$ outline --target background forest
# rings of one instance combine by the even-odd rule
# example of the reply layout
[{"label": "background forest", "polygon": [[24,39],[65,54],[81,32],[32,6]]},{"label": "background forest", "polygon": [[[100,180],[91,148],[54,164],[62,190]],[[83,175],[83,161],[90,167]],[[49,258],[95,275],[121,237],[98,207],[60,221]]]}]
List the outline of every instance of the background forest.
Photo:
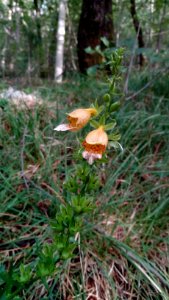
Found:
[{"label": "background forest", "polygon": [[[0,33],[1,38],[0,43],[1,54],[0,65],[0,73],[2,78],[7,77],[24,78],[28,79],[32,82],[32,78],[40,78],[53,79],[55,70],[55,61],[57,41],[57,33],[58,17],[60,5],[59,1],[42,1],[38,0],[32,1],[4,1],[0,3],[1,24]],[[112,13],[111,18],[113,28],[107,27],[104,32],[102,31],[103,36],[110,37],[116,47],[126,47],[126,52],[125,65],[129,63],[131,53],[134,51],[135,54],[143,53],[145,57],[147,69],[151,70],[158,63],[164,64],[168,58],[167,54],[168,38],[168,5],[167,0],[136,1],[131,0],[129,1],[106,1],[113,6],[109,8],[96,1],[93,13],[98,14],[98,18],[95,22],[90,19],[91,4],[88,0],[83,2],[87,4],[82,7],[88,15],[90,23],[87,27],[92,28],[94,23],[104,22],[102,14],[108,14]],[[77,46],[78,38],[77,34],[81,11],[82,1],[68,0],[66,7],[66,30],[64,60],[64,70],[65,74],[69,74],[74,71],[78,70]],[[95,41],[89,41],[88,47],[94,45]],[[139,49],[135,43],[138,38]],[[136,32],[140,25],[140,30],[138,35]]]},{"label": "background forest", "polygon": [[[154,300],[169,299],[169,253],[168,249],[169,165],[169,37],[169,0],[14,0],[0,0],[0,188],[0,300],[74,299],[93,300],[127,300]],[[97,99],[100,106],[108,91],[110,77],[115,76],[116,66],[119,71],[116,75],[117,85],[111,99],[112,103],[120,103],[120,109],[114,112],[115,117],[121,137],[120,144],[116,141],[101,162],[96,162],[90,167],[82,163],[76,182],[78,189],[85,173],[89,178],[96,201],[83,218],[85,226],[81,232],[74,228],[77,245],[73,248],[69,247],[72,241],[56,240],[62,229],[56,229],[56,239],[51,229],[54,221],[58,215],[65,217],[64,227],[72,212],[67,218],[68,211],[61,209],[65,201],[70,201],[67,191],[71,186],[66,179],[74,175],[74,168],[79,158],[79,144],[87,132],[86,127],[80,132],[60,133],[52,130],[64,120],[66,114],[80,107],[88,108]],[[54,239],[58,254],[51,252],[50,246]],[[120,60],[115,65],[123,51],[122,65]],[[93,174],[97,169],[97,179]],[[86,209],[83,202],[80,208]]]}]

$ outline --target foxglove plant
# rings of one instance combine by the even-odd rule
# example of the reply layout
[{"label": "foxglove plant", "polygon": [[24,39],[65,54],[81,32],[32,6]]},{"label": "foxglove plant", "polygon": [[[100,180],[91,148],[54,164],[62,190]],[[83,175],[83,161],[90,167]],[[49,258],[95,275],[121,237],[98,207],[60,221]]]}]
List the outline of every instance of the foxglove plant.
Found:
[{"label": "foxglove plant", "polygon": [[117,90],[116,86],[120,78],[121,65],[123,54],[123,49],[118,49],[112,53],[112,57],[109,66],[112,72],[112,77],[108,79],[108,87],[106,92],[101,99],[100,103],[96,100],[94,104],[89,108],[79,108],[67,114],[67,123],[58,125],[55,129],[57,131],[71,131],[76,135],[76,131],[80,130],[89,123],[94,129],[89,131],[87,135],[79,145],[76,157],[76,163],[70,169],[69,174],[64,183],[63,193],[64,199],[58,209],[55,219],[51,221],[51,229],[52,231],[51,242],[44,245],[40,251],[35,273],[31,273],[28,267],[21,268],[20,273],[14,280],[18,282],[23,282],[23,279],[28,278],[35,280],[41,277],[43,282],[47,276],[58,273],[62,270],[61,266],[63,262],[74,257],[77,253],[77,249],[80,243],[84,245],[85,236],[88,230],[87,224],[90,223],[96,207],[96,201],[95,197],[101,186],[98,173],[98,167],[100,163],[105,162],[109,152],[109,147],[122,148],[119,142],[120,136],[116,130],[115,132],[116,121],[114,118],[114,113],[120,106],[119,102],[112,103],[113,97],[117,95]]},{"label": "foxglove plant", "polygon": [[54,247],[58,260],[63,259],[67,259],[73,257],[75,249],[77,246],[77,235],[83,234],[86,225],[86,220],[89,219],[95,206],[95,199],[94,197],[100,186],[97,168],[98,164],[103,162],[108,154],[108,148],[112,147],[116,148],[123,148],[118,141],[120,139],[120,135],[115,131],[116,121],[114,118],[114,113],[120,106],[119,102],[112,103],[113,96],[117,95],[116,86],[120,78],[122,57],[123,57],[123,49],[118,49],[112,53],[111,61],[109,62],[109,66],[112,72],[112,77],[108,79],[108,87],[99,104],[97,100],[92,104],[90,108],[79,108],[67,114],[67,123],[58,125],[54,130],[59,131],[66,131],[66,130],[74,132],[80,130],[89,123],[94,129],[88,133],[79,146],[78,152],[79,154],[77,163],[73,166],[73,170],[64,183],[64,189],[69,196],[67,202],[65,198],[65,204],[61,204],[58,212],[54,221],[52,221],[52,227],[54,235],[54,241],[51,247]]}]

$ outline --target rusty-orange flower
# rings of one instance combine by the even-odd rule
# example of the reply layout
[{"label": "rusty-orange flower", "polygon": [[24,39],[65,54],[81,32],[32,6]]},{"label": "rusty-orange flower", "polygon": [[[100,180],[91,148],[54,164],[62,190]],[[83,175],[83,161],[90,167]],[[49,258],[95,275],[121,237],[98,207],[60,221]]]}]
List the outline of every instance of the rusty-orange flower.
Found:
[{"label": "rusty-orange flower", "polygon": [[61,124],[57,126],[54,130],[59,131],[65,131],[69,130],[72,131],[76,131],[84,127],[89,121],[91,117],[97,114],[97,110],[94,108],[89,108],[85,109],[83,108],[79,108],[68,114],[67,115],[68,123],[66,124]]},{"label": "rusty-orange flower", "polygon": [[87,160],[89,164],[93,164],[94,160],[103,158],[102,157],[102,155],[105,151],[108,143],[108,136],[106,132],[105,133],[104,128],[105,127],[101,126],[99,128],[92,131],[87,135],[85,140],[82,144],[85,150],[82,154],[83,158]]}]

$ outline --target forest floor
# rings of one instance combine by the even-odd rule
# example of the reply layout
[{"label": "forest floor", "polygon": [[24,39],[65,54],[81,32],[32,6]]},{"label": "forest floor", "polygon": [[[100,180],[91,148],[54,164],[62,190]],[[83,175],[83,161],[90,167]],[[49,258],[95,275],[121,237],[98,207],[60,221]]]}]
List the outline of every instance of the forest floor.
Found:
[{"label": "forest floor", "polygon": [[[63,266],[62,273],[49,278],[46,282],[34,282],[22,287],[17,294],[10,280],[11,272],[17,271],[22,263],[30,264],[33,269],[37,257],[36,252],[50,236],[49,219],[54,218],[62,196],[62,187],[69,168],[72,163],[72,151],[77,142],[73,133],[57,133],[53,130],[55,126],[65,119],[65,113],[79,107],[88,107],[93,100],[103,94],[105,87],[102,81],[81,77],[74,77],[60,85],[44,84],[34,87],[17,87],[27,93],[36,93],[42,99],[42,103],[30,109],[13,106],[7,99],[0,99],[0,208],[0,248],[1,274],[7,270],[10,277],[0,277],[0,299],[36,299],[94,299],[107,300],[115,299],[148,300],[169,299],[169,281],[168,220],[169,194],[169,89],[166,78],[160,79],[136,96],[124,101],[123,105],[116,115],[120,132],[122,136],[121,141],[124,152],[114,151],[109,153],[108,167],[100,168],[100,179],[102,183],[102,189],[97,196],[98,209],[96,218],[94,222],[98,229],[95,235],[89,229],[83,250],[79,251],[79,259],[72,259]],[[131,96],[145,85],[147,79],[145,74],[139,74],[131,79],[129,86]],[[9,88],[9,83],[2,83],[0,89]],[[79,139],[82,133],[78,133]]]}]

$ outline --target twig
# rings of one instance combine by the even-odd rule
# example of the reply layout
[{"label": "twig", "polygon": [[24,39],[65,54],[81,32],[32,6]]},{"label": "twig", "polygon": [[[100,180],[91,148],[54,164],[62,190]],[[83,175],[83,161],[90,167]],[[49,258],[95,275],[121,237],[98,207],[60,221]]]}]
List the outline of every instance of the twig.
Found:
[{"label": "twig", "polygon": [[151,86],[152,83],[160,76],[161,76],[161,74],[163,75],[169,71],[169,66],[166,67],[166,68],[158,72],[154,77],[155,78],[153,78],[139,90],[131,95],[132,96],[127,97],[126,100],[129,100],[135,98],[137,96],[150,86]]},{"label": "twig", "polygon": [[64,206],[66,203],[63,197],[51,187],[46,183],[44,181],[41,185],[43,186],[41,187],[46,187],[49,191],[49,193],[50,191],[52,195],[53,194],[57,196],[57,197]]},{"label": "twig", "polygon": [[155,78],[151,80],[147,83],[147,84],[135,93],[125,99],[128,100],[129,100],[134,98],[139,95],[139,94],[150,86],[151,86],[152,82],[156,79]]},{"label": "twig", "polygon": [[62,204],[65,204],[65,200],[58,194],[60,193],[58,193],[50,187],[50,188],[49,190],[49,186],[44,184],[44,183],[41,185],[47,188],[48,186],[48,191],[47,191],[41,187],[39,186],[35,183],[34,182],[33,180],[29,179],[28,178],[27,182],[32,185],[32,186],[38,190],[42,193],[46,194],[47,197],[53,199],[52,195],[54,195],[59,199]]}]

